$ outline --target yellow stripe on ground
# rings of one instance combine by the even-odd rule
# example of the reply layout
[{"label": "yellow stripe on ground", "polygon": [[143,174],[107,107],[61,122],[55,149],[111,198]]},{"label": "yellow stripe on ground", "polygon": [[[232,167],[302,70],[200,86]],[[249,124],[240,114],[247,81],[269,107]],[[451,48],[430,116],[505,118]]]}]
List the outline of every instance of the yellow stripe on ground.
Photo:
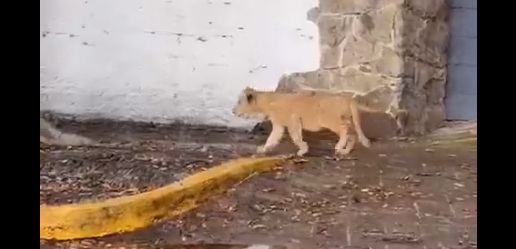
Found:
[{"label": "yellow stripe on ground", "polygon": [[65,240],[98,237],[118,233],[133,231],[147,226],[156,221],[167,218],[171,218],[184,213],[196,207],[212,196],[223,192],[235,184],[244,180],[252,174],[271,170],[276,166],[283,164],[286,160],[279,158],[244,158],[227,162],[221,165],[187,177],[183,180],[155,190],[131,196],[119,197],[96,203],[88,203],[57,206],[40,205],[40,239],[48,239]]}]

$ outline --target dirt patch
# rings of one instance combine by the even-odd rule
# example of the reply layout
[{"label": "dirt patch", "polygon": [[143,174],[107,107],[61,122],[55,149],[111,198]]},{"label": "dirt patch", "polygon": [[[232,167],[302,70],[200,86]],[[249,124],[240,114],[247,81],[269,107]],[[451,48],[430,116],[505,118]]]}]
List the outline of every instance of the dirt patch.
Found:
[{"label": "dirt patch", "polygon": [[148,191],[179,180],[188,175],[221,163],[227,160],[246,156],[251,154],[238,148],[229,149],[198,145],[177,145],[172,142],[167,144],[156,142],[149,142],[124,148],[80,147],[47,147],[40,150],[40,204],[64,204],[78,202],[86,200],[99,200]]},{"label": "dirt patch", "polygon": [[[225,195],[215,199],[198,210],[180,218],[132,233],[98,239],[56,243],[47,241],[40,241],[40,248],[162,248],[166,245],[186,243],[227,243],[292,245],[296,248],[396,248],[477,248],[477,151],[431,148],[423,144],[403,142],[377,142],[370,151],[360,147],[347,159],[338,161],[331,158],[331,144],[323,145],[312,153],[305,164],[287,166],[278,171],[250,179]],[[214,131],[183,128],[183,133],[179,136],[176,130],[162,130],[155,128],[138,130],[133,127],[129,135],[132,141],[146,141],[129,148],[47,148],[42,151],[41,158],[40,198],[42,203],[67,203],[93,198],[103,198],[139,192],[167,184],[203,167],[209,167],[227,159],[250,155],[255,145],[262,141],[263,137],[231,131]],[[107,129],[93,129],[80,131],[91,137],[107,137],[113,141],[127,137],[125,132],[107,133]],[[291,145],[279,149],[278,153],[291,152]],[[185,137],[200,144],[185,143]]]}]

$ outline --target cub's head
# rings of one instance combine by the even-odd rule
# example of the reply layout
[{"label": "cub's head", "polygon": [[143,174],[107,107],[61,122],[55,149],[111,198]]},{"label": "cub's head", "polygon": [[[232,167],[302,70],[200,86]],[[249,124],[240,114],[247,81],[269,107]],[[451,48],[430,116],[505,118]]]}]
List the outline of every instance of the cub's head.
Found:
[{"label": "cub's head", "polygon": [[260,119],[263,114],[261,112],[256,99],[259,92],[247,86],[240,94],[237,102],[232,111],[234,115],[245,118],[260,117]]}]

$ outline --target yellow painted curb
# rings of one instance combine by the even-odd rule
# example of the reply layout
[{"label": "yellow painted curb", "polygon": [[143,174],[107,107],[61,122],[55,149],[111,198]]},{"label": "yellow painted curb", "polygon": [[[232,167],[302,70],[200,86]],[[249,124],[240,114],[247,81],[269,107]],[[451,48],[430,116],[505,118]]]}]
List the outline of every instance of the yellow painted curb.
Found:
[{"label": "yellow painted curb", "polygon": [[131,196],[119,197],[96,203],[88,203],[57,206],[40,205],[40,239],[48,239],[65,240],[98,237],[111,234],[127,232],[142,228],[162,219],[169,218],[182,214],[196,207],[212,196],[223,192],[235,184],[245,179],[254,173],[268,171],[284,163],[286,159],[278,158],[244,158],[227,162],[221,165],[187,177],[183,180],[155,190]]}]

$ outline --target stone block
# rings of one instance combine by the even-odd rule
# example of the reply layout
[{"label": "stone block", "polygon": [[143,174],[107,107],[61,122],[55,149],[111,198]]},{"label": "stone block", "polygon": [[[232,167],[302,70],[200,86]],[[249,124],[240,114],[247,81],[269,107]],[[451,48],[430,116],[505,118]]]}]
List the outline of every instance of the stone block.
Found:
[{"label": "stone block", "polygon": [[393,38],[393,28],[392,30],[395,15],[399,12],[400,9],[398,5],[393,3],[385,6],[379,9],[372,10],[364,13],[360,14],[354,23],[354,34],[374,44],[377,43],[390,44]]},{"label": "stone block", "polygon": [[319,89],[331,89],[335,83],[336,75],[333,71],[329,70],[317,70],[315,71],[303,72],[299,72],[287,74],[283,75],[280,79],[277,87],[275,91],[282,92],[298,92],[304,89],[302,86],[306,86]]},{"label": "stone block", "polygon": [[343,41],[342,48],[342,56],[340,56],[341,60],[340,65],[344,68],[358,64],[368,62],[378,54],[378,47],[372,43],[366,40],[359,37],[353,36],[349,36]]},{"label": "stone block", "polygon": [[433,79],[428,82],[425,85],[424,91],[426,92],[427,96],[427,104],[432,105],[442,105],[444,102],[446,86],[446,79]]},{"label": "stone block", "polygon": [[365,63],[360,65],[363,71],[368,71],[372,73],[388,75],[390,77],[401,77],[405,72],[405,65],[403,57],[398,53],[391,48],[384,46],[379,47],[381,50],[378,57],[368,63]]},{"label": "stone block", "polygon": [[337,75],[337,79],[336,79],[332,90],[346,91],[355,92],[360,94],[364,94],[369,92],[373,90],[387,85],[391,86],[395,86],[398,84],[398,80],[389,78],[384,76],[380,74],[376,74],[365,72],[357,68],[352,67],[348,67],[340,70]]},{"label": "stone block", "polygon": [[334,69],[341,68],[342,64],[341,62],[342,52],[342,48],[341,46],[337,46],[333,47],[326,45],[320,45],[320,62],[319,67],[322,69]]},{"label": "stone block", "polygon": [[344,39],[352,33],[352,27],[353,17],[338,15],[321,15],[317,22],[319,29],[321,56],[320,61],[320,67],[326,69],[338,68],[342,66],[341,63],[342,52],[343,50],[341,44]]},{"label": "stone block", "polygon": [[353,17],[346,16],[340,15],[320,15],[317,22],[319,30],[320,39],[320,43],[332,47],[334,47],[341,43],[344,38],[349,35],[352,30]]},{"label": "stone block", "polygon": [[[400,86],[403,90],[400,99],[400,106],[407,111],[408,115],[406,120],[407,132],[414,134],[423,134],[437,127],[445,120],[444,111],[444,105],[446,74],[446,68],[438,68],[423,62],[415,60],[412,58],[407,58],[405,62],[407,67],[412,67],[412,70],[407,70],[405,75],[409,77],[404,79],[402,85]],[[443,108],[439,112],[437,108]]]},{"label": "stone block", "polygon": [[435,80],[446,80],[446,68],[438,68],[420,61],[406,60],[411,62],[414,67],[414,85],[409,87],[412,87],[419,91],[420,90],[425,90],[425,87],[431,82]]},{"label": "stone block", "polygon": [[401,35],[401,38],[397,40],[397,45],[399,50],[408,55],[416,58],[437,67],[445,67],[447,60],[446,50],[448,45],[449,33],[448,25],[446,20],[441,20],[425,19],[408,9],[403,9],[402,14],[396,16],[397,19],[395,27],[395,31]]},{"label": "stone block", "polygon": [[448,0],[434,0],[430,1],[422,0],[405,0],[405,7],[411,10],[411,11],[424,18],[434,18],[440,20],[446,20],[448,13],[449,8],[448,5]]},{"label": "stone block", "polygon": [[426,129],[425,132],[426,133],[433,131],[441,127],[444,122],[446,118],[445,110],[444,108],[444,104],[440,103],[442,104],[430,104],[425,108],[426,118],[422,123],[423,123]]},{"label": "stone block", "polygon": [[329,13],[352,14],[358,14],[366,12],[372,10],[381,8],[387,4],[391,3],[395,3],[400,4],[404,2],[404,0],[384,0],[380,1],[376,0],[319,0],[319,8],[322,13]]}]

